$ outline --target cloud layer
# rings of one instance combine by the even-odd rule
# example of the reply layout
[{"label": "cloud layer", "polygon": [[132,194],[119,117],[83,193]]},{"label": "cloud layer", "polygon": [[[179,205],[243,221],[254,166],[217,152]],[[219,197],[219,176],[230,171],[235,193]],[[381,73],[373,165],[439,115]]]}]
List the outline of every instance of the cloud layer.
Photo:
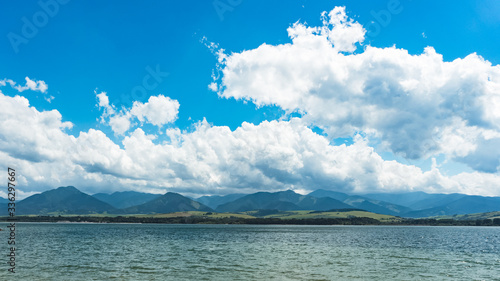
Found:
[{"label": "cloud layer", "polygon": [[148,134],[142,128],[137,128],[124,137],[120,145],[116,144],[100,130],[91,129],[75,137],[67,133],[73,124],[62,121],[62,117],[57,110],[40,112],[31,106],[25,97],[11,97],[0,94],[0,102],[10,109],[0,112],[1,118],[0,129],[2,133],[0,159],[4,163],[17,167],[21,185],[32,188],[32,193],[61,185],[74,184],[89,192],[124,190],[135,190],[160,193],[168,190],[193,194],[223,194],[233,192],[252,192],[262,190],[281,190],[290,188],[300,191],[309,191],[319,188],[341,190],[350,192],[420,190],[431,192],[463,192],[471,194],[499,195],[495,185],[499,182],[498,176],[481,173],[463,174],[451,178],[443,176],[436,167],[424,173],[420,168],[382,159],[362,136],[356,134],[354,145],[333,146],[326,137],[316,134],[299,117],[286,121],[266,121],[258,125],[244,123],[234,131],[225,126],[213,126],[203,119],[189,132],[173,128],[166,129],[165,134],[170,140],[158,142],[157,136]]}]

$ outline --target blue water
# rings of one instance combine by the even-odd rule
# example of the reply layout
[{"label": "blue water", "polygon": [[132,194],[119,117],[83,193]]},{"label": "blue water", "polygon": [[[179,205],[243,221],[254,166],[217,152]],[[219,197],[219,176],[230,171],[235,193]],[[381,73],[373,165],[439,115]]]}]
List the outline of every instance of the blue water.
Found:
[{"label": "blue water", "polygon": [[[7,273],[8,266],[2,261],[0,280],[325,280],[500,280],[500,227],[439,227],[405,226],[282,226],[234,225],[182,225],[39,223],[18,223],[16,239],[17,253],[16,274]],[[7,260],[7,231],[1,231],[0,236],[2,256]]]}]

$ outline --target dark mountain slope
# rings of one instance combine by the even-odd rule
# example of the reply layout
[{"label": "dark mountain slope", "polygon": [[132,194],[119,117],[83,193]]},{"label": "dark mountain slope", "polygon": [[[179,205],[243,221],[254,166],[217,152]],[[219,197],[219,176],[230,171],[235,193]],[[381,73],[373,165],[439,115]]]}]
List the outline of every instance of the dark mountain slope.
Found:
[{"label": "dark mountain slope", "polygon": [[178,212],[191,211],[204,211],[209,212],[214,210],[196,201],[190,199],[177,193],[169,192],[148,202],[135,206],[123,209],[119,211],[120,213],[133,214],[141,214],[164,213]]},{"label": "dark mountain slope", "polygon": [[292,210],[324,210],[335,209],[352,208],[352,207],[335,199],[326,197],[322,198],[318,198],[311,196],[298,194],[290,190],[286,191],[272,193],[268,192],[261,192],[250,194],[228,203],[220,205],[216,210],[218,212],[239,212],[263,209]]},{"label": "dark mountain slope", "polygon": [[121,209],[142,204],[152,200],[161,196],[162,195],[154,194],[144,193],[132,191],[126,191],[122,192],[115,192],[111,194],[99,193],[92,195],[93,197],[105,202],[118,209]]},{"label": "dark mountain slope", "polygon": [[16,203],[16,215],[37,214],[47,214],[51,213],[70,214],[85,214],[109,212],[115,211],[115,208],[108,204],[80,191],[72,186],[61,187],[38,194],[33,195]]},{"label": "dark mountain slope", "polygon": [[196,199],[195,200],[213,209],[215,209],[220,205],[233,201],[242,197],[246,195],[247,194],[227,194],[229,195],[221,196],[217,195],[209,196],[203,196]]}]

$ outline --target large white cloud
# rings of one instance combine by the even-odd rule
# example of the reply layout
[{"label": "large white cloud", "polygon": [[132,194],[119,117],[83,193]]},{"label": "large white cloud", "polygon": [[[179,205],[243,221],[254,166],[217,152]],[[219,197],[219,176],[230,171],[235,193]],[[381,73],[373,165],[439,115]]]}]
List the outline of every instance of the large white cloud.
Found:
[{"label": "large white cloud", "polygon": [[219,51],[221,77],[209,86],[222,97],[249,100],[258,106],[277,105],[289,112],[298,111],[303,113],[305,120],[324,129],[331,138],[351,136],[360,131],[381,142],[384,148],[410,159],[424,158],[444,152],[449,157],[463,162],[480,171],[498,172],[500,152],[489,152],[500,140],[500,66],[494,66],[475,53],[463,58],[447,62],[431,47],[426,47],[422,54],[414,55],[403,49],[366,46],[360,53],[346,53],[355,51],[355,44],[363,41],[364,30],[359,24],[347,19],[343,8],[336,8],[327,15],[323,12],[323,27],[309,27],[298,22],[287,30],[293,43],[274,45],[264,44],[254,49],[228,55]]},{"label": "large white cloud", "polygon": [[63,152],[58,147],[65,147],[68,143],[67,134],[63,131],[72,127],[72,123],[61,121],[61,114],[56,110],[39,112],[29,105],[28,99],[20,96],[11,97],[3,95],[0,91],[0,104],[3,108],[0,112],[0,128],[1,132],[0,139],[0,146],[4,152],[16,158],[27,160],[32,162],[51,161],[61,156]]}]

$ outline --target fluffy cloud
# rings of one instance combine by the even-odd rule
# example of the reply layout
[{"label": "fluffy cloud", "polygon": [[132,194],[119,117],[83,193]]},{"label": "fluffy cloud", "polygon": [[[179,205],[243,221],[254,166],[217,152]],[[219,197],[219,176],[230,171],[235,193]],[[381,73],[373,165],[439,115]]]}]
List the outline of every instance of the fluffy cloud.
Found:
[{"label": "fluffy cloud", "polygon": [[26,83],[24,86],[18,85],[14,81],[10,79],[6,79],[0,80],[0,86],[4,86],[8,83],[9,85],[15,89],[20,92],[22,92],[26,90],[38,91],[42,93],[44,93],[47,91],[48,87],[46,83],[44,81],[40,80],[35,81],[30,79],[29,77],[25,77]]},{"label": "fluffy cloud", "polygon": [[0,91],[0,103],[2,107],[0,114],[0,129],[1,133],[0,142],[3,151],[13,157],[34,162],[51,161],[64,154],[58,147],[63,147],[68,145],[68,139],[65,130],[70,129],[73,125],[69,122],[62,122],[60,113],[56,110],[39,112],[29,105],[29,101],[25,98],[20,96],[11,97],[3,95]]},{"label": "fluffy cloud", "polygon": [[[323,26],[318,30],[318,34],[326,36],[328,40],[332,43],[336,51],[353,52],[356,50],[355,44],[363,42],[366,31],[362,26],[362,25],[348,18],[345,12],[345,7],[336,7],[326,15],[326,11],[322,13]],[[297,23],[294,27],[297,28]],[[293,32],[294,29],[289,30]]]},{"label": "fluffy cloud", "polygon": [[136,117],[141,122],[147,122],[156,126],[160,127],[166,124],[174,122],[177,118],[179,108],[180,104],[177,100],[173,100],[168,97],[162,95],[157,96],[151,96],[148,101],[144,104],[140,102],[134,102],[131,111],[130,109],[130,114]]},{"label": "fluffy cloud", "polygon": [[114,114],[115,111],[113,107],[110,105],[109,100],[109,99],[106,92],[97,93],[95,90],[94,92],[96,95],[98,103],[97,105],[105,111],[103,116],[107,116],[111,114]]},{"label": "fluffy cloud", "polygon": [[445,152],[448,157],[461,161],[480,171],[495,172],[499,170],[498,153],[488,153],[492,147],[500,141],[500,66],[494,66],[476,54],[447,62],[431,47],[427,47],[421,55],[411,55],[405,49],[365,46],[362,52],[354,54],[342,53],[355,51],[355,44],[363,41],[364,30],[359,24],[347,19],[343,8],[336,8],[327,15],[323,13],[323,27],[311,27],[298,23],[287,29],[292,43],[273,46],[264,44],[255,49],[236,53],[219,55],[221,76],[209,88],[217,90],[220,97],[250,100],[258,106],[277,105],[289,112],[298,111],[304,113],[304,120],[324,129],[331,138],[352,136],[360,131],[381,142],[382,147],[409,159],[424,158]]},{"label": "fluffy cloud", "polygon": [[173,100],[162,95],[155,96],[151,96],[146,103],[135,101],[131,109],[124,108],[120,111],[117,111],[113,105],[109,103],[109,99],[106,92],[102,92],[96,95],[98,103],[98,107],[102,109],[103,113],[101,116],[101,123],[105,123],[108,122],[115,134],[122,135],[132,127],[132,121],[135,117],[142,123],[148,123],[160,127],[173,122],[177,119],[180,104],[177,100]]},{"label": "fluffy cloud", "polygon": [[131,117],[130,113],[126,112],[128,113],[117,114],[119,115],[114,115],[109,118],[109,124],[115,134],[122,135],[130,129],[131,125],[132,125],[130,121]]}]

